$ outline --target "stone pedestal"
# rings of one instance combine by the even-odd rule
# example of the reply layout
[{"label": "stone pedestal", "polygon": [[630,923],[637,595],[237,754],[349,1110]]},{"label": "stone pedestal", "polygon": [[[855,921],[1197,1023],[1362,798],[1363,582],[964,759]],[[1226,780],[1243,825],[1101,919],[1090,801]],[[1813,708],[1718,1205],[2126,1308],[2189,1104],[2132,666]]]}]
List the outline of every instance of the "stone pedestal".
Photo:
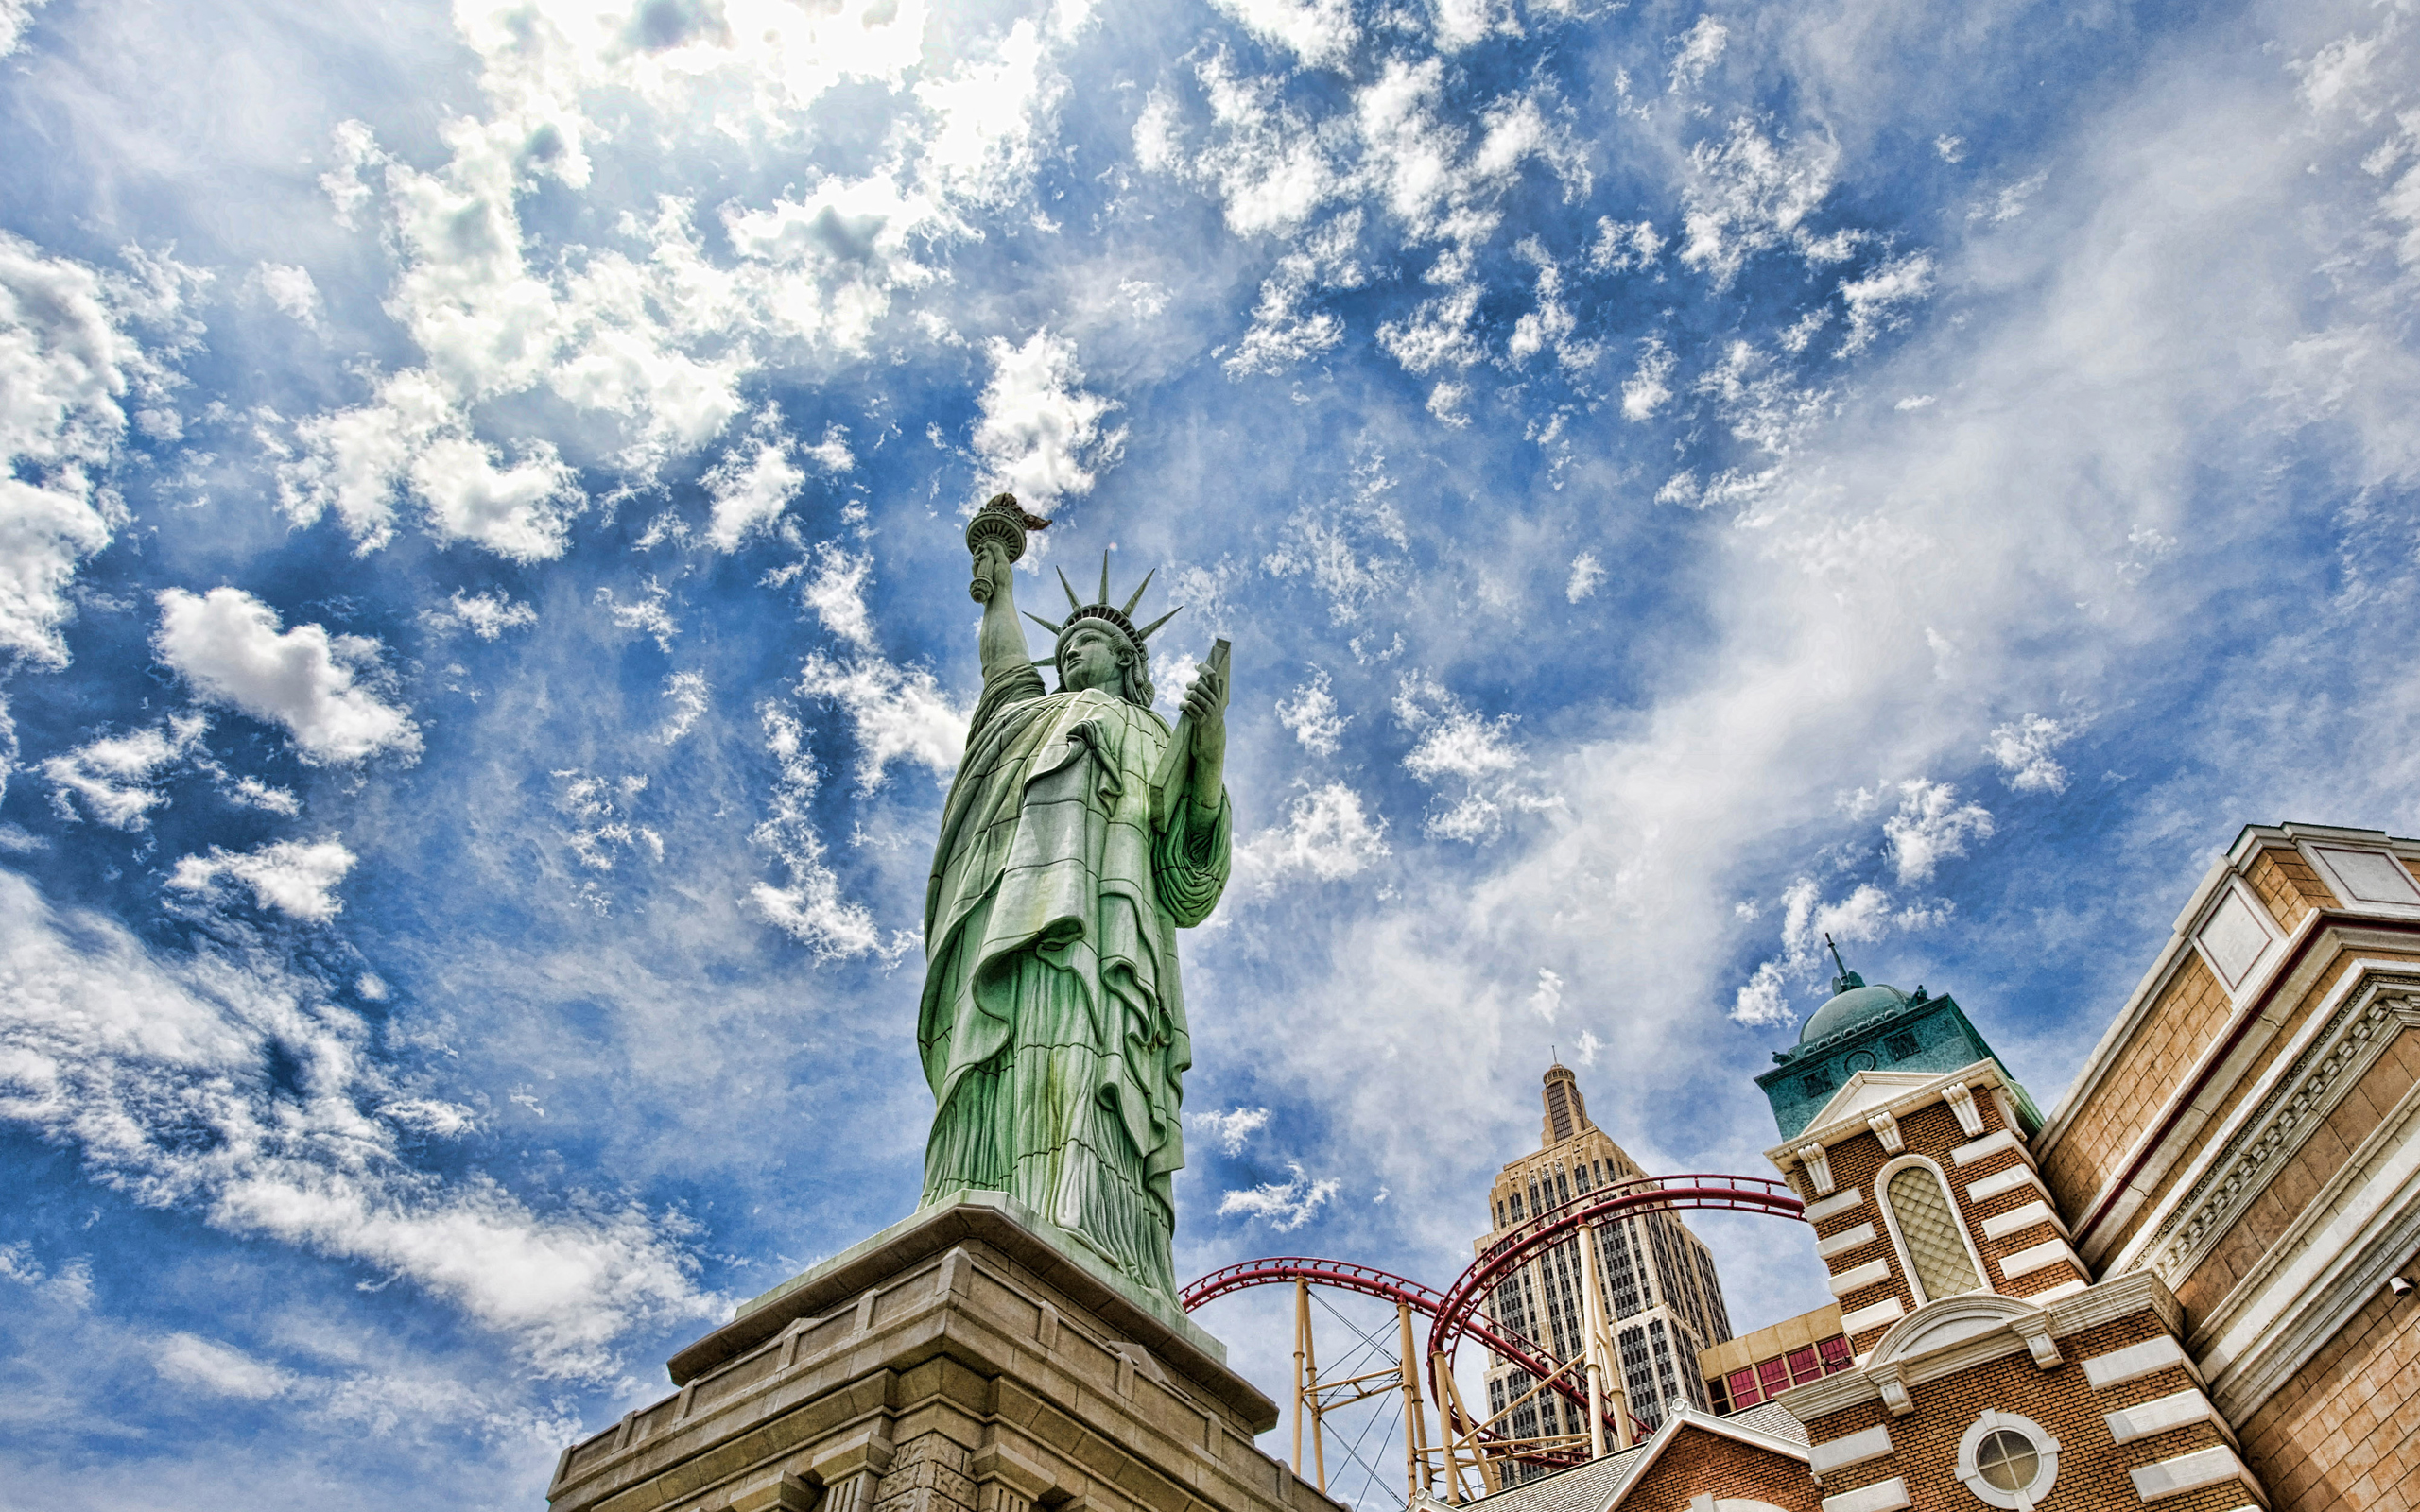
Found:
[{"label": "stone pedestal", "polygon": [[1335,1512],[1336,1505],[1255,1448],[1253,1437],[1277,1422],[1274,1403],[1224,1366],[1223,1349],[1164,1300],[1130,1288],[1047,1225],[999,1194],[974,1194],[925,1211],[745,1306],[734,1321],[684,1349],[669,1364],[678,1393],[563,1452],[547,1497],[554,1512]]}]

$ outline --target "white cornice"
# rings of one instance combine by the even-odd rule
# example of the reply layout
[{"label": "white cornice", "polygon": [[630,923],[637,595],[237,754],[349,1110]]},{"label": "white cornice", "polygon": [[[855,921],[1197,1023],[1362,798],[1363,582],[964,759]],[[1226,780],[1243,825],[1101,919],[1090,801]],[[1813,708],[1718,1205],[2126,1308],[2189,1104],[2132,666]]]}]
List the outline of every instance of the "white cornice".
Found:
[{"label": "white cornice", "polygon": [[[2085,1259],[2106,1269],[2113,1240],[2144,1203],[2157,1197],[2175,1158],[2159,1158],[2198,1135],[2227,1100],[2243,1074],[2272,1044],[2293,1003],[2346,953],[2365,947],[2415,949],[2409,930],[2369,931],[2324,910],[2308,913],[2265,967],[2263,977],[2245,992],[2118,1160],[2104,1182],[2070,1214],[2079,1231],[2078,1249]],[[2248,1022],[2268,1026],[2234,1032]]]},{"label": "white cornice", "polygon": [[[2040,1308],[2020,1299],[1976,1292],[1929,1303],[1893,1326],[1858,1367],[1784,1391],[1770,1399],[1807,1424],[1820,1418],[2012,1354],[2031,1351],[2039,1362],[2045,1354],[2032,1344],[2029,1334],[2044,1331],[2053,1341],[2148,1310],[2172,1333],[2182,1330],[2183,1311],[2165,1284],[2150,1272],[2135,1272],[2107,1280]],[[1941,1348],[1882,1358],[1893,1338],[1921,1344],[1932,1326],[1969,1314],[1983,1327]]]},{"label": "white cornice", "polygon": [[2420,989],[2420,973],[2410,961],[2355,960],[2217,1128],[2204,1139],[2197,1154],[2170,1182],[2111,1263],[2113,1270],[2154,1265],[2170,1284],[2179,1283],[2326,1117],[2394,1038],[2387,1023],[2420,1029],[2420,1009],[2409,1002]]},{"label": "white cornice", "polygon": [[1937,1102],[1945,1101],[1946,1089],[1958,1085],[1979,1090],[2002,1087],[2006,1080],[1996,1059],[1987,1057],[1948,1073],[1927,1074],[1888,1096],[1867,1101],[1852,1095],[1863,1091],[1881,1090],[1918,1074],[1857,1072],[1811,1124],[1789,1141],[1765,1152],[1766,1159],[1787,1174],[1800,1163],[1799,1148],[1812,1143],[1827,1148],[1859,1135],[1876,1133],[1867,1120],[1880,1112],[1900,1120]]},{"label": "white cornice", "polygon": [[2420,1244],[2420,1087],[2407,1091],[2263,1255],[2249,1274],[2202,1320],[2193,1343],[2216,1400],[2238,1423],[2255,1410],[2335,1333]]},{"label": "white cornice", "polygon": [[1606,1512],[1620,1508],[1630,1490],[1638,1486],[1668,1446],[1677,1438],[1683,1430],[1691,1428],[1712,1433],[1805,1463],[1810,1458],[1807,1445],[1745,1427],[1729,1418],[1714,1417],[1685,1401],[1676,1403],[1676,1408],[1643,1447],[1647,1452],[1628,1470],[1607,1503]]},{"label": "white cornice", "polygon": [[[2299,850],[2303,843],[2315,840],[2382,847],[2406,859],[2420,859],[2420,841],[2388,835],[2385,832],[2289,823],[2282,826],[2246,825],[2224,857],[2213,863],[2193,890],[2172,926],[2172,934],[2109,1025],[2035,1139],[2036,1150],[2046,1160],[2066,1134],[2079,1111],[2091,1098],[2149,1010],[2184,962],[2194,957],[2190,937],[2204,913],[2213,906],[2227,876],[2245,874],[2261,850],[2271,847]],[[2336,912],[2361,912],[2340,900]]]}]

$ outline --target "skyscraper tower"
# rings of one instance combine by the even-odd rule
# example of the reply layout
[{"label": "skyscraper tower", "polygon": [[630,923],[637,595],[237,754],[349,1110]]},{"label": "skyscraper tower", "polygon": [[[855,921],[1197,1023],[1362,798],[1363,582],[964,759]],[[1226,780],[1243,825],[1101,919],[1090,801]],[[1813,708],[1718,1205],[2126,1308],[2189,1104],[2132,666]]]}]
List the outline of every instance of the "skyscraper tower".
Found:
[{"label": "skyscraper tower", "polygon": [[[1617,1380],[1634,1420],[1652,1427],[1677,1396],[1703,1408],[1708,1402],[1696,1363],[1699,1351],[1732,1336],[1712,1254],[1677,1216],[1668,1211],[1608,1221],[1595,1228],[1601,1306],[1616,1346]],[[1648,1174],[1590,1120],[1573,1072],[1557,1062],[1544,1074],[1542,1148],[1505,1164],[1490,1190],[1491,1230],[1475,1244],[1483,1248],[1529,1219],[1594,1191]],[[1495,1289],[1485,1308],[1494,1323],[1527,1339],[1557,1362],[1578,1359],[1583,1349],[1581,1238],[1577,1233],[1512,1272]],[[1585,1413],[1550,1390],[1530,1399],[1503,1427],[1514,1438],[1588,1433]],[[1490,1415],[1499,1413],[1537,1383],[1529,1373],[1498,1358],[1485,1374]],[[1546,1471],[1515,1463],[1506,1467],[1507,1484],[1518,1484]]]}]

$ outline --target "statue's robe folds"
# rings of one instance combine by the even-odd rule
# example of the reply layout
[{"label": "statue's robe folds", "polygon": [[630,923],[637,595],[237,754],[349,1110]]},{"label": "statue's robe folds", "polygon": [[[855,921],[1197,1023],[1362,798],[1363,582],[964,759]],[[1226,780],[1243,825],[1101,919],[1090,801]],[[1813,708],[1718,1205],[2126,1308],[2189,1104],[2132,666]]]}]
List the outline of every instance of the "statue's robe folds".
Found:
[{"label": "statue's robe folds", "polygon": [[1154,822],[1150,783],[1171,734],[1155,713],[1100,690],[1047,695],[1029,667],[989,677],[942,820],[925,911],[927,971],[920,1009],[918,1042],[938,1108],[927,1148],[924,1202],[973,1189],[1009,1193],[1146,1287],[1174,1296],[1172,1176],[1182,1165],[1181,1077],[1191,1062],[1174,932],[1206,919],[1222,892],[1230,862],[1230,813],[1225,794],[1179,796],[1165,825]]}]

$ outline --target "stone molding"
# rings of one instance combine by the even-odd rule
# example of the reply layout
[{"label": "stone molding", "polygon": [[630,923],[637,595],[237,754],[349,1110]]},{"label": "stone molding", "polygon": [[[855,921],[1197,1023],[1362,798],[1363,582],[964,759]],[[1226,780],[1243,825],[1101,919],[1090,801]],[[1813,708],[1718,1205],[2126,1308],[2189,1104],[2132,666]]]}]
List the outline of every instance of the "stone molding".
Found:
[{"label": "stone molding", "polygon": [[872,1283],[816,1316],[790,1316],[751,1348],[696,1370],[676,1392],[563,1453],[548,1493],[555,1512],[1336,1512],[1333,1504],[1256,1449],[1254,1436],[1276,1424],[1276,1408],[1238,1377],[1219,1386],[1196,1377],[1223,1369],[1173,1333],[1142,1342],[1126,1332],[1137,1314],[1081,1306],[1065,1279],[1073,1268],[1044,1266],[1034,1251],[1049,1242],[998,1211],[970,1223],[992,1233],[933,1253],[928,1235],[899,1240]]},{"label": "stone molding", "polygon": [[2237,1114],[2177,1187],[2182,1189],[2115,1262],[2123,1267],[2146,1263],[2172,1286],[2182,1283],[2267,1186],[2270,1178],[2303,1143],[2382,1054],[2397,1028],[2420,1028],[2420,976],[2379,963],[2357,968],[2333,1013],[2316,1020],[2247,1098],[2246,1109]]},{"label": "stone molding", "polygon": [[2354,956],[2354,964],[2324,996],[2318,1015],[2330,1015],[2368,971],[2411,975],[2410,960],[2360,959],[2363,951],[2420,949],[2413,921],[2364,918],[2316,907],[2298,923],[2281,955],[2263,968],[2261,984],[2233,1007],[2175,1084],[2111,1163],[2109,1173],[2084,1201],[2070,1206],[2080,1253],[2102,1267],[2115,1270],[2135,1263],[2117,1256],[2146,1229],[2145,1209],[2177,1196],[2176,1171],[2188,1169],[2210,1150],[2209,1125],[2285,1031],[2288,1017],[2325,975]]},{"label": "stone molding", "polygon": [[1052,1227],[1002,1193],[969,1192],[930,1206],[743,1306],[733,1320],[675,1353],[667,1367],[678,1385],[760,1347],[792,1322],[828,1314],[834,1304],[849,1300],[869,1314],[883,1280],[925,1258],[971,1242],[996,1246],[1041,1280],[1171,1364],[1178,1373],[1218,1393],[1233,1394],[1237,1410],[1276,1415],[1275,1404],[1224,1367],[1224,1346],[1184,1317],[1172,1302],[1161,1306],[1124,1283],[1105,1279],[1076,1246],[1052,1243]]},{"label": "stone molding", "polygon": [[1820,1486],[1823,1475],[1894,1452],[1888,1425],[1876,1424],[1866,1429],[1809,1447],[1809,1466]]},{"label": "stone molding", "polygon": [[[1905,1396],[1908,1387],[1953,1375],[1992,1360],[2025,1350],[2045,1370],[2065,1363],[2055,1341],[2135,1314],[2150,1312],[2168,1332],[2152,1344],[2163,1347],[2190,1370],[2190,1363],[2172,1334],[2183,1327],[2183,1311],[2163,1283],[2151,1272],[2133,1272],[2041,1306],[2028,1299],[1978,1291],[1930,1304],[1900,1319],[1877,1342],[1858,1366],[1778,1394],[1772,1399],[1804,1423],[1869,1401]],[[1943,1339],[1934,1324],[1946,1324],[1949,1335],[1942,1344],[1927,1344],[1927,1338]],[[1974,1323],[1973,1332],[1956,1332],[1961,1318]],[[2094,1378],[2094,1362],[2085,1361],[2087,1379]]]},{"label": "stone molding", "polygon": [[[2288,823],[2282,826],[2246,825],[2225,856],[2213,862],[2194,888],[2172,924],[2171,936],[2112,1021],[2034,1140],[2044,1159],[2062,1143],[2080,1112],[2099,1099],[2100,1084],[2184,964],[2196,955],[2188,936],[2230,877],[2249,873],[2265,849],[2298,849],[2307,840],[2343,842],[2401,856],[2414,851],[2410,842],[2399,843],[2384,832]],[[2308,930],[2325,910],[2315,910],[2303,923]]]},{"label": "stone molding", "polygon": [[[1881,1107],[1870,1107],[1809,1125],[1786,1143],[1765,1151],[1765,1158],[1786,1175],[1797,1165],[1812,1169],[1829,1147],[1866,1134],[1875,1134],[1890,1150],[1896,1136],[1896,1123],[1936,1103],[1949,1102],[1963,1129],[1968,1116],[1949,1096],[1952,1087],[1964,1091],[1968,1109],[1972,1109],[1976,1091],[1997,1091],[2005,1076],[1996,1060],[1986,1057],[1956,1070],[1935,1075],[1891,1096]],[[1858,1072],[1835,1098],[1838,1103],[1862,1083],[1867,1074]],[[1818,1177],[1819,1195],[1829,1194],[1828,1172]]]},{"label": "stone molding", "polygon": [[2395,1105],[2265,1253],[2260,1262],[2203,1321],[2193,1340],[2201,1369],[2209,1377],[2213,1398],[2233,1422],[2242,1422],[2319,1350],[2420,1246],[2420,1087],[2413,1088]]},{"label": "stone molding", "polygon": [[2229,1482],[2238,1482],[2256,1495],[2261,1494],[2259,1484],[2234,1450],[2221,1444],[2133,1469],[2130,1473],[2141,1502],[2148,1503]]}]

